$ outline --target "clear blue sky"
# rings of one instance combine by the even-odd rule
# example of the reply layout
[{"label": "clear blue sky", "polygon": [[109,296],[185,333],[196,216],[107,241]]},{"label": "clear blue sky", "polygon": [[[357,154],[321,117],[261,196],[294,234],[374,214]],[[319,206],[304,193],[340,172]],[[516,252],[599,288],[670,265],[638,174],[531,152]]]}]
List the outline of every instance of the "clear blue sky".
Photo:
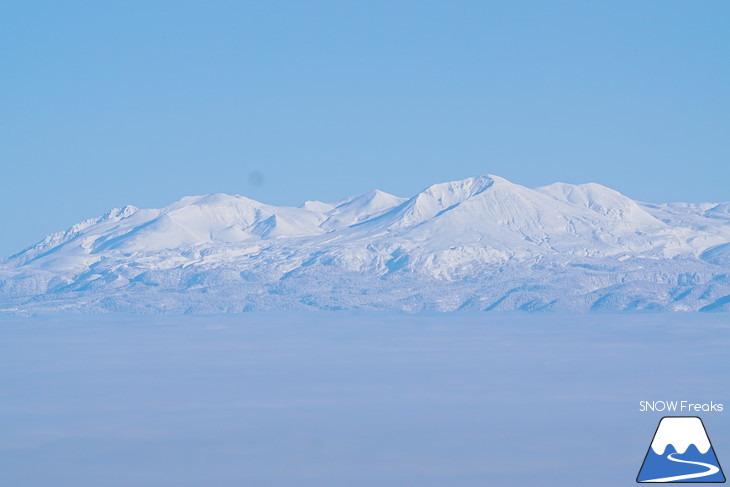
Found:
[{"label": "clear blue sky", "polygon": [[210,1],[40,2],[25,0],[0,5],[0,200],[3,209],[0,255],[8,255],[58,229],[125,203],[145,207],[161,207],[184,195],[220,192],[243,194],[268,203],[296,205],[307,199],[333,200],[377,188],[406,197],[432,183],[492,172],[529,187],[554,182],[601,182],[641,201],[730,201],[730,1],[489,1],[277,2]]}]

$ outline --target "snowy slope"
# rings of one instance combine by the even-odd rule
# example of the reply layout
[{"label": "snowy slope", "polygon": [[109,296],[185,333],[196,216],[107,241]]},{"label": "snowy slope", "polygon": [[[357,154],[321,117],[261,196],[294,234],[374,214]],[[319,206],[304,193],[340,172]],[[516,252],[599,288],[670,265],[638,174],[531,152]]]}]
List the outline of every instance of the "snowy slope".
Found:
[{"label": "snowy slope", "polygon": [[334,203],[310,201],[296,208],[267,205],[245,197],[220,194],[186,197],[162,209],[139,209],[129,206],[78,224],[4,260],[0,266],[0,309],[22,312],[69,310],[154,312],[212,312],[263,309],[328,309],[351,308],[413,310],[500,309],[633,310],[637,309],[704,310],[730,310],[730,204],[643,204],[596,183],[574,185],[562,183],[531,189],[489,174],[459,181],[435,184],[406,200],[377,190]]}]

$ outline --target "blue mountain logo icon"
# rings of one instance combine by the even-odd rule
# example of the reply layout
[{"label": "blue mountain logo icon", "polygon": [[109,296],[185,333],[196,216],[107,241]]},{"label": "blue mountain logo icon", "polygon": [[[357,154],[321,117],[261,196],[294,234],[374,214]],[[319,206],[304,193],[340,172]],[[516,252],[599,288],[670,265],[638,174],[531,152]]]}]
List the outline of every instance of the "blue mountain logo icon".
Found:
[{"label": "blue mountain logo icon", "polygon": [[675,482],[690,483],[724,483],[726,479],[715,453],[702,421],[699,417],[676,417],[668,416],[661,419],[653,438],[637,478],[637,483],[671,483]]}]

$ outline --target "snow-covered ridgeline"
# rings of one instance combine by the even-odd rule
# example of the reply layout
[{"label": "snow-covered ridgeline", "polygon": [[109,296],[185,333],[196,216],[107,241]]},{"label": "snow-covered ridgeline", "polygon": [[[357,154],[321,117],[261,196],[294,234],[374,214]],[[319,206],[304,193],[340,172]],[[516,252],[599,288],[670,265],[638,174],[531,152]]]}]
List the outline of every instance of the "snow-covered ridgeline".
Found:
[{"label": "snow-covered ridgeline", "polygon": [[[377,190],[334,203],[309,201],[298,207],[271,206],[242,196],[220,194],[186,197],[160,210],[125,207],[61,231],[6,259],[0,267],[0,307],[34,307],[36,302],[62,302],[71,308],[103,307],[124,295],[142,299],[163,290],[178,293],[170,306],[187,311],[191,289],[203,289],[225,302],[235,301],[234,309],[245,308],[245,300],[271,306],[320,307],[325,293],[332,295],[332,286],[342,293],[334,307],[418,308],[447,310],[462,307],[552,309],[608,308],[725,309],[730,297],[730,203],[699,203],[648,204],[636,202],[616,191],[594,183],[575,185],[560,183],[533,189],[518,185],[496,176],[488,175],[430,186],[410,198],[400,198]],[[402,293],[404,282],[412,292],[393,301],[388,282],[396,282]],[[274,292],[285,284],[287,298],[265,300],[260,294]],[[348,305],[348,291],[360,296]]]}]

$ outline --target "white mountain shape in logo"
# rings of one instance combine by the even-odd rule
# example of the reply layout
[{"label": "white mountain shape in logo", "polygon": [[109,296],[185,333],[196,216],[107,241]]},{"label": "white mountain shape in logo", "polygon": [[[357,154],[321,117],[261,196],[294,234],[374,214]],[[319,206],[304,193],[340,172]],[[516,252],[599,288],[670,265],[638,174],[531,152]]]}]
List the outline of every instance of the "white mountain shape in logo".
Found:
[{"label": "white mountain shape in logo", "polygon": [[711,443],[699,418],[695,417],[669,417],[662,420],[651,446],[654,452],[659,455],[663,455],[666,448],[669,444],[673,445],[678,454],[685,453],[688,447],[692,444],[696,446],[700,453],[704,454],[711,448]]}]

